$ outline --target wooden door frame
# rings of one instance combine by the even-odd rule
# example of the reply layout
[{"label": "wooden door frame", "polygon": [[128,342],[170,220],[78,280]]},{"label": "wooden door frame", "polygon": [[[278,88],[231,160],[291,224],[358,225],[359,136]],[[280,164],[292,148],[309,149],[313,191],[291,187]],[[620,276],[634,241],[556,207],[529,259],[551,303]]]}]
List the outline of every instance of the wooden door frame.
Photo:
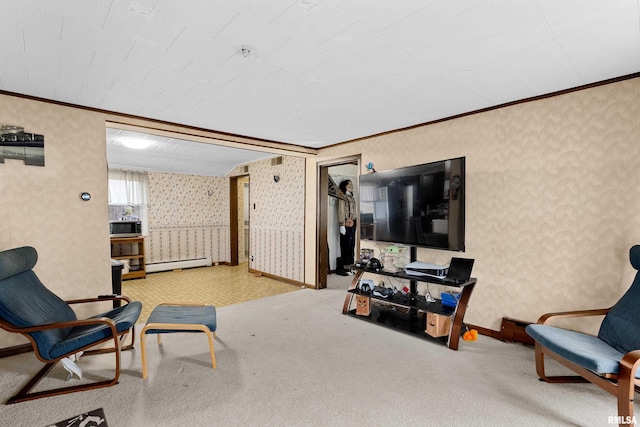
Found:
[{"label": "wooden door frame", "polygon": [[238,223],[238,218],[239,214],[238,209],[238,181],[243,178],[249,177],[249,173],[241,175],[230,177],[229,186],[230,225],[230,265],[234,266],[239,264],[238,249],[239,248],[238,241],[239,232]]},{"label": "wooden door frame", "polygon": [[360,163],[361,159],[361,155],[352,155],[316,163],[316,179],[318,184],[317,191],[316,234],[316,273],[315,284],[316,282],[316,289],[322,289],[327,287],[328,262],[329,262],[328,253],[327,235],[328,221],[328,208],[329,204],[328,199],[329,193],[328,182],[328,171],[329,167],[355,163],[359,171],[361,166]]}]

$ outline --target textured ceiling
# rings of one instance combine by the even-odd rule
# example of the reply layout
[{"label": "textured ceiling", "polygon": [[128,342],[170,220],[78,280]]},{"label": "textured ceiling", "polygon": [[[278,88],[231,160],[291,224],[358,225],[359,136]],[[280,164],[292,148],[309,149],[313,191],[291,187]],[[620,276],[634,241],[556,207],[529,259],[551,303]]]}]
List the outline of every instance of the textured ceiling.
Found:
[{"label": "textured ceiling", "polygon": [[[124,130],[107,128],[106,134],[108,163],[110,168],[115,169],[150,171],[210,176],[224,176],[233,170],[236,166],[275,156],[267,152],[256,151],[192,141],[178,138],[165,137]],[[150,144],[148,148],[141,150],[128,148],[121,142],[129,138],[148,140]]]},{"label": "textured ceiling", "polygon": [[493,106],[640,72],[640,0],[398,0],[273,0],[265,1],[233,0],[121,0],[14,0],[1,2],[0,46],[4,60],[0,72],[0,90],[228,133],[309,147],[321,147]]}]

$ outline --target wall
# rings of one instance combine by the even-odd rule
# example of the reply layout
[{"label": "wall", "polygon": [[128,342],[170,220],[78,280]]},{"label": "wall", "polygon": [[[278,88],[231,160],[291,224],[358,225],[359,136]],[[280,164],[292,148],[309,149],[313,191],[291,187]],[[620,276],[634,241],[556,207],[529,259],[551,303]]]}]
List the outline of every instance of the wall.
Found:
[{"label": "wall", "polygon": [[[45,167],[26,166],[23,161],[6,160],[0,166],[0,250],[26,245],[34,246],[38,250],[39,258],[35,270],[42,282],[63,299],[91,297],[111,292],[111,270],[110,265],[107,200],[107,166],[104,115],[0,94],[0,124],[23,126],[26,131],[45,135]],[[27,342],[20,336],[0,331],[0,348]],[[92,199],[88,202],[80,201],[79,194],[84,191],[90,192]]]},{"label": "wall", "polygon": [[[147,263],[152,263],[211,257],[213,262],[230,262],[229,201],[229,177],[245,175],[243,167],[238,167],[225,177],[213,177],[159,173],[149,173],[150,205],[148,213],[150,234],[146,241]],[[271,159],[255,162],[249,165],[249,180],[245,177],[238,180],[238,186],[250,182],[250,253],[254,261],[248,265],[252,269],[295,282],[303,283],[304,231],[304,159],[290,156],[282,156],[282,164],[271,166]],[[239,219],[239,239],[244,240],[244,225],[242,215]],[[242,191],[238,191],[238,210],[244,210]],[[280,182],[274,182],[274,175],[280,176]],[[238,261],[245,262],[243,254]],[[243,240],[238,246],[243,247]]]},{"label": "wall", "polygon": [[[287,279],[300,284],[304,283],[305,242],[304,215],[305,193],[305,158],[282,156],[282,164],[272,166],[271,159],[255,162],[249,165],[250,195],[250,253],[249,268],[268,274]],[[232,176],[245,174],[238,169],[231,174]],[[281,179],[277,182],[273,179],[276,175]],[[312,194],[316,189],[311,189]]]},{"label": "wall", "polygon": [[[470,323],[498,331],[503,315],[534,322],[544,312],[569,309],[606,307],[619,298],[630,283],[633,273],[628,261],[628,250],[632,244],[640,243],[639,187],[640,173],[640,79],[637,78],[511,106],[439,123],[373,137],[321,151],[317,161],[362,152],[362,165],[372,161],[377,171],[466,155],[466,252],[462,254],[432,250],[418,250],[418,259],[447,264],[451,256],[460,255],[477,259],[473,274],[479,280],[465,319]],[[315,202],[307,201],[307,229],[315,227]],[[311,253],[307,259],[307,279],[314,274]],[[307,186],[314,187],[314,173],[307,171]],[[315,170],[315,160],[308,160],[308,169]]]},{"label": "wall", "polygon": [[202,258],[211,258],[213,262],[225,262],[230,260],[229,245],[229,178],[149,172],[149,207],[148,211],[149,235],[145,240],[148,264]]}]

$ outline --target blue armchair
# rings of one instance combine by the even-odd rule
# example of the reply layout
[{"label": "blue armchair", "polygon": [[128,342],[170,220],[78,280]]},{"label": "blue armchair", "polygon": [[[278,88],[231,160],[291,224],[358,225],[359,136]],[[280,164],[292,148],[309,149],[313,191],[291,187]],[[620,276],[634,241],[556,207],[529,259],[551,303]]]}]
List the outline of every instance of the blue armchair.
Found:
[{"label": "blue armchair", "polygon": [[[113,296],[64,301],[55,295],[42,284],[32,269],[37,261],[37,251],[31,247],[21,247],[0,252],[0,328],[10,332],[20,333],[29,339],[36,357],[46,365],[15,395],[6,402],[13,403],[49,396],[111,386],[118,382],[120,371],[120,351],[133,348],[135,334],[134,326],[139,317],[142,306],[140,302],[131,302],[127,297]],[[115,376],[111,379],[35,392],[30,392],[57,362],[81,352],[86,355],[109,352],[115,353]],[[125,305],[83,320],[79,320],[70,305],[108,300],[127,301]],[[113,340],[113,347],[90,350],[93,346]],[[131,331],[131,343],[123,346],[127,333]]]},{"label": "blue armchair", "polygon": [[[617,397],[618,409],[618,421],[621,425],[632,424],[634,420],[633,412],[635,391],[640,391],[640,374],[637,370],[640,360],[640,272],[637,272],[631,287],[613,307],[601,309],[551,313],[541,316],[537,323],[526,327],[526,331],[535,341],[536,370],[541,380],[552,383],[563,382],[591,382]],[[597,336],[593,336],[548,325],[551,320],[572,317],[598,316],[605,315]],[[545,355],[552,358],[579,375],[577,376],[546,376],[544,360]],[[630,261],[634,269],[640,270],[640,244],[629,249]]]}]

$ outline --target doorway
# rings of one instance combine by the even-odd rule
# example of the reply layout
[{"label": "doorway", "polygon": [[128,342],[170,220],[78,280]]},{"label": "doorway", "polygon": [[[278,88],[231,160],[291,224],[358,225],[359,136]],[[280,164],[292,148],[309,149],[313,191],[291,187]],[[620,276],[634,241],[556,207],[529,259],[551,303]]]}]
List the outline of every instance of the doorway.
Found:
[{"label": "doorway", "polygon": [[[316,251],[318,255],[316,263],[316,281],[318,289],[323,289],[327,287],[328,275],[336,271],[337,259],[340,255],[339,236],[339,229],[337,217],[337,199],[340,193],[338,187],[341,181],[348,179],[354,183],[354,195],[358,200],[357,186],[360,167],[360,156],[350,156],[322,163],[318,163],[317,168],[318,179],[317,206],[317,246]],[[359,240],[357,237],[355,251],[357,256],[359,249]],[[360,235],[356,231],[356,236]]]},{"label": "doorway", "polygon": [[230,213],[230,265],[237,265],[248,262],[250,250],[250,220],[249,216],[250,186],[250,182],[249,175],[230,177],[229,197]]}]

